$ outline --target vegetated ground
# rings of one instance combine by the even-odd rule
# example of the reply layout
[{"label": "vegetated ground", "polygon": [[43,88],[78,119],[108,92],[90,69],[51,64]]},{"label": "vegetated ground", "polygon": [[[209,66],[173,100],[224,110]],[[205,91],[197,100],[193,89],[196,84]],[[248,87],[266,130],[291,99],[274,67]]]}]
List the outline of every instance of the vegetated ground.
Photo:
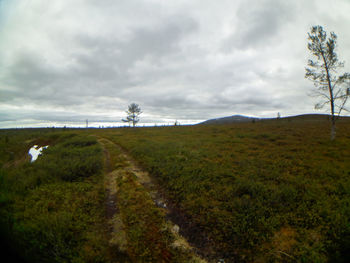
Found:
[{"label": "vegetated ground", "polygon": [[[0,230],[2,243],[7,245],[6,250],[1,246],[4,262],[16,262],[13,258],[6,259],[6,254],[21,258],[22,261],[33,262],[90,262],[105,261],[107,254],[107,241],[104,234],[104,205],[105,197],[104,193],[102,167],[103,169],[102,151],[95,138],[69,133],[60,133],[50,129],[33,130],[1,130],[0,165]],[[35,144],[41,146],[50,145],[34,163],[30,163],[30,158],[27,153],[30,147]]]},{"label": "vegetated ground", "polygon": [[[37,258],[39,262],[53,261],[60,262],[112,262],[115,256],[110,257],[110,240],[105,232],[106,212],[102,163],[103,150],[96,138],[103,139],[120,146],[149,173],[162,195],[166,198],[170,213],[162,212],[154,207],[149,190],[138,183],[135,176],[122,170],[117,182],[116,202],[119,214],[114,223],[121,223],[123,231],[116,231],[116,250],[122,247],[132,262],[179,262],[174,253],[173,238],[165,226],[167,217],[180,226],[180,232],[208,262],[218,262],[220,258],[226,262],[346,262],[350,255],[350,122],[345,120],[338,123],[337,139],[332,143],[329,139],[329,123],[323,120],[311,121],[300,119],[280,119],[282,120],[210,126],[188,126],[137,128],[74,130],[75,136],[69,131],[56,132],[51,129],[29,130],[0,130],[1,177],[0,182],[0,218],[3,231],[16,247],[23,249],[27,257]],[[24,158],[29,148],[40,140],[51,145],[37,161],[31,164]],[[114,171],[126,164],[117,152],[113,155]],[[66,142],[78,149],[66,159],[63,148]],[[118,241],[118,232],[126,236]],[[68,163],[59,160],[73,159]],[[156,223],[148,224],[151,218]]]}]

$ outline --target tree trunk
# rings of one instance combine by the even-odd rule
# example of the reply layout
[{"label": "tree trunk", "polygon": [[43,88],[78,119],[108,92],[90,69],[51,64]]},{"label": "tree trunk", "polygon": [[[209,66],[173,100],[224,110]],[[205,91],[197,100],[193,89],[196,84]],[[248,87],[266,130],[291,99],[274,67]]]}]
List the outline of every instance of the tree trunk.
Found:
[{"label": "tree trunk", "polygon": [[333,141],[336,137],[336,128],[335,121],[335,117],[333,114],[331,121],[331,141]]},{"label": "tree trunk", "polygon": [[330,73],[329,71],[329,67],[323,51],[321,51],[322,56],[324,63],[324,67],[326,71],[327,80],[330,97],[331,113],[331,141],[333,141],[335,139],[336,135],[336,126],[335,121],[336,123],[335,116],[334,98],[333,93],[333,87],[331,81]]}]

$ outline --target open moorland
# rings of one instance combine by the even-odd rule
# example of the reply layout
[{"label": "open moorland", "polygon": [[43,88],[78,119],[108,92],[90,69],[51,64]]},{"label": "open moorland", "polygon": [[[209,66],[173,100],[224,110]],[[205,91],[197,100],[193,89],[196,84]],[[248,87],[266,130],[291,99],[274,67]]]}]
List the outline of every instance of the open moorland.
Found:
[{"label": "open moorland", "polygon": [[[337,138],[334,142],[329,140],[329,123],[322,119],[291,118],[285,119],[232,124],[137,128],[99,129],[33,129],[0,131],[0,213],[1,235],[14,251],[19,251],[29,262],[346,262],[350,255],[350,121],[340,120],[337,125]],[[27,152],[35,144],[41,146],[50,145],[36,161],[31,163]]]}]

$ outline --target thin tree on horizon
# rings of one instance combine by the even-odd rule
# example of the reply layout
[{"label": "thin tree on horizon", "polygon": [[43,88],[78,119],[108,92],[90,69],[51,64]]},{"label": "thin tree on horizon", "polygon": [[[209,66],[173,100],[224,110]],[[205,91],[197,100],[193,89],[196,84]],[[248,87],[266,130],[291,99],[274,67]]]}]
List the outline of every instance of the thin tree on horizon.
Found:
[{"label": "thin tree on horizon", "polygon": [[137,123],[138,123],[140,119],[139,120],[139,116],[142,112],[141,109],[138,104],[134,103],[130,103],[132,104],[128,105],[128,110],[126,111],[127,115],[126,119],[122,119],[123,122],[128,122],[130,126],[130,123],[132,123],[132,126],[135,127]]},{"label": "thin tree on horizon", "polygon": [[308,67],[305,68],[306,72],[304,77],[314,82],[316,89],[312,95],[323,98],[320,102],[315,104],[315,109],[321,109],[328,104],[330,105],[331,121],[331,140],[336,139],[336,121],[343,110],[347,110],[345,107],[350,94],[350,73],[344,73],[340,75],[337,74],[340,68],[344,68],[344,62],[338,60],[338,57],[336,52],[337,42],[337,35],[332,31],[327,39],[327,32],[323,30],[323,26],[313,26],[308,34],[308,49],[316,60],[308,59]]}]

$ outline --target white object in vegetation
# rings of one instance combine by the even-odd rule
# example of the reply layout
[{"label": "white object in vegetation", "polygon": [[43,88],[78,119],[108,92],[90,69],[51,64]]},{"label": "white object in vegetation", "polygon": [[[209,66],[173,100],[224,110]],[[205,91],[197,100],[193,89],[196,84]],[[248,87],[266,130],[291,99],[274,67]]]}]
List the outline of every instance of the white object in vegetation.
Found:
[{"label": "white object in vegetation", "polygon": [[40,149],[38,145],[35,145],[29,150],[28,154],[31,155],[31,162],[33,162],[37,159],[39,155],[41,155],[42,150],[48,148],[46,147],[50,147],[48,145],[46,146],[40,147]]}]

